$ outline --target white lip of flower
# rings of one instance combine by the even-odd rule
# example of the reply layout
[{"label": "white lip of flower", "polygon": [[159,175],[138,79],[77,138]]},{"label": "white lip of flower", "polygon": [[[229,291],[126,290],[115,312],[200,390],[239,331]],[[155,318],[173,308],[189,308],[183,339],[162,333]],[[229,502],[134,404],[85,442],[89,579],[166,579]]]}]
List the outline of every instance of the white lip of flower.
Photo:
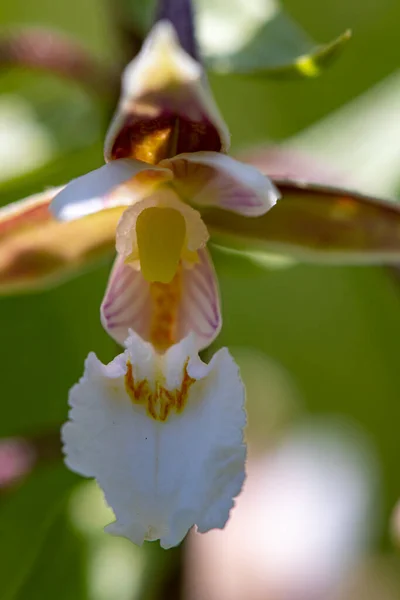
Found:
[{"label": "white lip of flower", "polygon": [[137,544],[158,539],[164,549],[179,544],[193,525],[202,533],[214,528],[224,528],[235,498],[243,486],[246,450],[243,440],[243,431],[246,421],[244,408],[245,392],[235,363],[226,348],[216,353],[207,366],[198,358],[194,336],[189,336],[162,355],[156,353],[151,345],[131,332],[125,352],[104,366],[92,352],[88,357],[83,378],[71,389],[69,422],[64,425],[62,432],[67,465],[72,470],[97,480],[116,516],[116,521],[106,528],[109,533],[126,537]]}]

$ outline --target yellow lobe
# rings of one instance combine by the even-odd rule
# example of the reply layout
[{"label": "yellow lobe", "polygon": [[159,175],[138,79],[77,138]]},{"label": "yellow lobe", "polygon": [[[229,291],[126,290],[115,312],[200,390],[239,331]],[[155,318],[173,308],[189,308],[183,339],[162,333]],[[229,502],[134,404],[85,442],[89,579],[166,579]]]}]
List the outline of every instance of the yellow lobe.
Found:
[{"label": "yellow lobe", "polygon": [[141,270],[144,278],[150,282],[170,283],[177,271],[186,235],[186,227],[185,220],[181,213],[175,209],[166,207],[150,207],[145,209],[139,214],[136,224],[137,243]]}]

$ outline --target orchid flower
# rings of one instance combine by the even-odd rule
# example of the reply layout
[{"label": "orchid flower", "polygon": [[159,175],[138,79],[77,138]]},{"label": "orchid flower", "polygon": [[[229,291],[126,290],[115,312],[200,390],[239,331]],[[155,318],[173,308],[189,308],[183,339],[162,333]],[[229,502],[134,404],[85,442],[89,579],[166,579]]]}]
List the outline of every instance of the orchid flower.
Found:
[{"label": "orchid flower", "polygon": [[[221,326],[218,284],[207,246],[211,241],[229,248],[254,248],[262,252],[272,247],[301,247],[314,254],[328,246],[328,252],[362,254],[368,258],[383,246],[383,256],[399,257],[398,213],[392,208],[381,209],[353,195],[349,198],[333,191],[328,211],[306,190],[307,199],[297,208],[290,200],[280,214],[274,206],[280,194],[271,181],[254,168],[228,157],[229,133],[208,90],[202,66],[183,50],[169,21],[157,22],[140,52],[123,73],[121,99],[105,141],[105,165],[61,188],[50,190],[0,211],[0,285],[5,289],[35,285],[81,266],[113,246],[118,253],[101,306],[102,324],[119,344],[125,343],[126,350],[107,366],[90,353],[82,380],[70,391],[70,416],[62,431],[67,465],[74,471],[97,480],[117,518],[108,531],[136,542],[159,539],[165,549],[179,543],[194,524],[200,532],[223,527],[244,480],[245,447],[242,439],[245,424],[244,391],[236,366],[226,349],[220,350],[206,366],[197,355],[216,338]],[[352,236],[348,227],[358,210],[367,206],[363,235]],[[327,224],[327,216],[338,228],[340,236],[319,235],[318,224]],[[387,228],[372,234],[368,221],[384,212]],[[293,235],[293,215],[300,221],[300,234]],[[304,213],[313,216],[310,226],[303,227]],[[391,226],[389,216],[397,216]]]},{"label": "orchid flower", "polygon": [[116,230],[117,257],[101,308],[102,323],[109,334],[122,345],[130,327],[162,352],[194,331],[199,349],[208,346],[220,331],[221,321],[217,280],[206,246],[209,236],[206,221],[207,207],[217,207],[250,218],[266,213],[280,196],[270,180],[252,167],[238,162],[224,154],[230,144],[227,129],[206,89],[201,66],[180,47],[172,25],[167,21],[161,21],[155,26],[138,57],[127,68],[123,76],[122,98],[106,139],[105,150],[106,165],[72,182],[56,195],[51,204],[51,210],[58,220],[69,221],[112,209],[122,212]]},{"label": "orchid flower", "polygon": [[0,293],[7,293],[50,284],[117,249],[118,255],[102,305],[102,320],[107,330],[121,344],[131,327],[162,350],[194,330],[199,348],[207,346],[218,334],[221,322],[217,282],[208,251],[210,247],[249,253],[263,257],[272,253],[285,254],[308,261],[364,264],[400,261],[400,208],[393,203],[381,201],[344,190],[280,178],[275,180],[283,199],[273,206],[279,194],[269,180],[255,169],[228,157],[229,134],[209,91],[202,67],[179,44],[173,26],[166,20],[155,25],[141,51],[124,72],[120,102],[106,138],[105,149],[106,165],[72,182],[64,188],[51,189],[0,209]]},{"label": "orchid flower", "polygon": [[[228,134],[215,106],[205,93],[201,70],[196,62],[183,52],[168,21],[155,26],[138,58],[124,71],[122,99],[104,146],[107,165],[68,184],[52,200],[51,209],[57,219],[68,222],[118,210],[120,215],[115,234],[117,257],[101,308],[102,324],[116,341],[123,344],[129,331],[125,352],[106,366],[90,353],[83,378],[71,391],[69,421],[63,428],[64,451],[67,465],[74,471],[97,480],[117,520],[106,529],[111,533],[127,537],[136,544],[159,539],[164,549],[178,544],[194,524],[200,532],[223,527],[244,480],[245,448],[242,435],[245,423],[244,390],[236,365],[226,349],[219,351],[206,366],[196,354],[216,337],[221,325],[217,280],[206,247],[209,234],[201,213],[212,205],[249,216],[265,213],[279,196],[271,182],[252,167],[247,167],[222,154],[228,144]],[[183,86],[180,81],[185,75],[187,84]]]},{"label": "orchid flower", "polygon": [[244,479],[244,465],[246,450],[243,441],[243,429],[245,424],[244,389],[236,365],[226,349],[218,351],[207,366],[199,359],[194,335],[190,335],[163,354],[157,353],[152,346],[131,331],[125,352],[104,366],[93,353],[88,356],[84,376],[70,392],[70,421],[64,425],[62,434],[67,466],[86,477],[95,477],[116,517],[116,521],[106,528],[109,533],[126,537],[138,545],[159,539],[162,547],[169,548],[178,544],[195,523],[200,533],[225,526],[235,496],[240,492]]}]

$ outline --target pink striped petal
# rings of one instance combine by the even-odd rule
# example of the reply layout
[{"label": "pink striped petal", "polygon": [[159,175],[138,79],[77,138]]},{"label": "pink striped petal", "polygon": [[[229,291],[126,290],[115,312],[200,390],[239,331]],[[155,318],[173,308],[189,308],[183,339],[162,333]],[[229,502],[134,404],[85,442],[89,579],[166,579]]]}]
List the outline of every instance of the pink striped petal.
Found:
[{"label": "pink striped petal", "polygon": [[194,153],[181,154],[171,159],[160,161],[159,166],[171,169],[174,175],[173,183],[179,195],[188,202],[199,207],[214,206],[249,217],[255,217],[266,213],[276,202],[281,196],[270,179],[262,174],[253,166],[242,163],[222,154],[213,152],[196,152]]},{"label": "pink striped petal", "polygon": [[192,331],[196,336],[196,341],[198,350],[208,347],[219,334],[222,324],[218,283],[212,260],[207,249],[198,251],[200,261],[192,269],[182,269],[182,296],[178,313],[177,336],[179,341]]},{"label": "pink striped petal", "polygon": [[[192,268],[182,268],[179,275],[181,282],[168,284],[149,284],[143,277],[141,272],[124,263],[123,257],[118,257],[115,262],[101,307],[101,321],[108,334],[122,346],[129,335],[130,328],[145,340],[154,344],[159,350],[164,351],[171,345],[177,343],[192,331],[196,337],[196,348],[200,350],[210,345],[220,331],[222,322],[220,309],[219,292],[215,271],[207,250],[200,250],[199,255],[199,263]],[[160,297],[165,293],[165,300]],[[180,293],[176,294],[178,288]]]},{"label": "pink striped petal", "polygon": [[150,326],[151,309],[150,284],[144,279],[140,271],[135,270],[132,266],[125,264],[123,257],[117,257],[112,270],[104,298],[100,309],[102,325],[110,336],[122,346],[128,336],[128,332],[131,328],[144,339],[147,339]]}]

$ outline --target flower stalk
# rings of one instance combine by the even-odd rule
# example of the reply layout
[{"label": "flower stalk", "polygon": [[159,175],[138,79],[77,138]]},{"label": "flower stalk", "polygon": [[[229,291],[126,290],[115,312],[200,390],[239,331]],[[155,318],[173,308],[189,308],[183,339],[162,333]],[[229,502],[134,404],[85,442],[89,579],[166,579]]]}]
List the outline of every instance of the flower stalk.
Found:
[{"label": "flower stalk", "polygon": [[181,47],[195,60],[200,63],[201,58],[195,32],[195,25],[193,4],[191,0],[159,0],[155,15],[154,23],[164,20],[170,21],[174,27],[178,37]]}]

